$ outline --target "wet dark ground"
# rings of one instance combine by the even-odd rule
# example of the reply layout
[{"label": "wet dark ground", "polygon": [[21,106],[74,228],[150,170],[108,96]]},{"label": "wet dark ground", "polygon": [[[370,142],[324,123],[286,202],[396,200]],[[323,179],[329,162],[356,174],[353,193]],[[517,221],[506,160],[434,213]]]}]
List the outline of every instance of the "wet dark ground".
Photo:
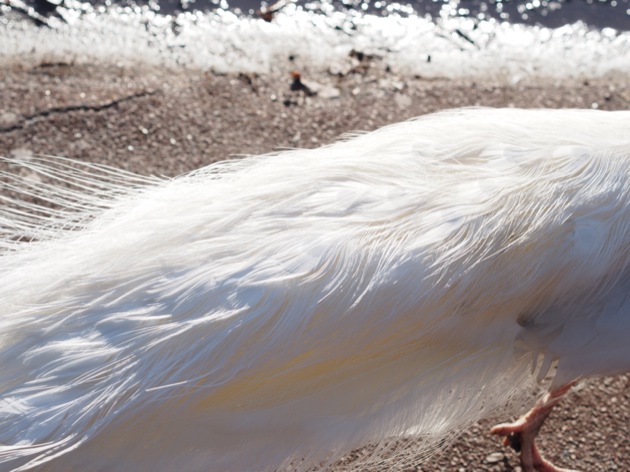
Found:
[{"label": "wet dark ground", "polygon": [[[471,18],[478,20],[493,18],[503,21],[556,28],[566,24],[571,24],[580,21],[595,29],[611,28],[621,31],[630,31],[630,0],[449,0],[404,0],[397,2],[386,0],[297,0],[297,5],[301,8],[329,15],[330,11],[343,12],[351,16],[363,11],[383,16],[392,14],[405,16],[410,14],[427,15],[435,18],[441,16],[457,16]],[[228,9],[242,15],[255,15],[259,9],[269,7],[267,1],[255,0],[95,0],[84,2],[73,0],[0,0],[0,5],[5,5],[4,14],[8,13],[9,9],[22,14],[25,19],[58,15],[63,17],[64,9],[81,11],[88,7],[105,8],[128,7],[132,9],[149,9],[160,14],[169,15],[187,11],[209,12],[218,9]],[[283,5],[291,0],[270,0],[270,4]]]}]

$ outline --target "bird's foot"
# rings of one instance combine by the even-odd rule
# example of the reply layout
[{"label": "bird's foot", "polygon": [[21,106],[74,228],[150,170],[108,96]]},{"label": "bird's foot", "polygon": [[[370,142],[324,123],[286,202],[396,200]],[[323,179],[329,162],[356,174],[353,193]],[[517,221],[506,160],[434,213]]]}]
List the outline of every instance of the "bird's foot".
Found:
[{"label": "bird's foot", "polygon": [[492,428],[491,432],[500,436],[505,436],[504,444],[511,447],[520,453],[521,466],[524,472],[578,472],[571,469],[560,468],[544,458],[539,451],[535,442],[535,435],[527,428],[522,428],[520,421],[508,424],[501,424]]},{"label": "bird's foot", "polygon": [[491,429],[491,433],[504,437],[504,444],[511,447],[520,453],[521,466],[524,472],[577,472],[572,470],[557,467],[542,457],[535,443],[536,436],[545,420],[553,408],[564,394],[574,385],[571,383],[550,392],[527,413],[514,422],[499,424]]}]

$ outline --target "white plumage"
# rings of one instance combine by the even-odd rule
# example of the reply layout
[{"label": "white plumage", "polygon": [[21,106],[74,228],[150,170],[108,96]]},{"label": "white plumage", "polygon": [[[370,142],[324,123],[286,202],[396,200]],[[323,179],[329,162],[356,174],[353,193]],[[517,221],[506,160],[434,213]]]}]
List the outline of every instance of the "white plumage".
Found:
[{"label": "white plumage", "polygon": [[444,437],[519,397],[557,362],[552,389],[584,377],[630,371],[630,126],[630,112],[466,109],[440,113],[397,124],[315,150],[299,150],[220,163],[174,179],[142,177],[103,167],[58,159],[5,160],[0,228],[0,470],[25,470],[45,462],[47,470],[252,470],[325,464],[356,446],[404,435],[423,436],[428,450]]}]

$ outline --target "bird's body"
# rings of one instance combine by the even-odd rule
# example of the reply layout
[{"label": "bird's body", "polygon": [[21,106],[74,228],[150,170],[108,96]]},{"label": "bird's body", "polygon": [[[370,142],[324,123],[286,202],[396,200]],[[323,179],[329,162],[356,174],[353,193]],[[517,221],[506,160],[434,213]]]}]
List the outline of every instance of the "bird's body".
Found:
[{"label": "bird's body", "polygon": [[[301,150],[222,163],[173,179],[144,178],[108,169],[55,160],[9,161],[4,186],[10,205],[0,212],[0,301],[0,470],[45,464],[52,470],[84,469],[171,470],[248,470],[291,464],[304,467],[334,458],[353,447],[404,435],[423,436],[429,445],[515,399],[556,361],[555,387],[583,377],[630,372],[630,194],[630,112],[469,109],[442,113],[398,124],[315,150]],[[21,201],[19,193],[51,200],[56,210]]]}]

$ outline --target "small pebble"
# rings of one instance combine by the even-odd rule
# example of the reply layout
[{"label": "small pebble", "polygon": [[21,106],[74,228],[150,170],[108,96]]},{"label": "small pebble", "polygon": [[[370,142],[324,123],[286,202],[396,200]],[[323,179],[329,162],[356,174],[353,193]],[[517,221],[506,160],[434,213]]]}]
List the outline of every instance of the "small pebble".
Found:
[{"label": "small pebble", "polygon": [[491,464],[501,462],[504,458],[505,457],[504,453],[499,452],[495,452],[495,453],[490,454],[485,458],[485,462]]}]

